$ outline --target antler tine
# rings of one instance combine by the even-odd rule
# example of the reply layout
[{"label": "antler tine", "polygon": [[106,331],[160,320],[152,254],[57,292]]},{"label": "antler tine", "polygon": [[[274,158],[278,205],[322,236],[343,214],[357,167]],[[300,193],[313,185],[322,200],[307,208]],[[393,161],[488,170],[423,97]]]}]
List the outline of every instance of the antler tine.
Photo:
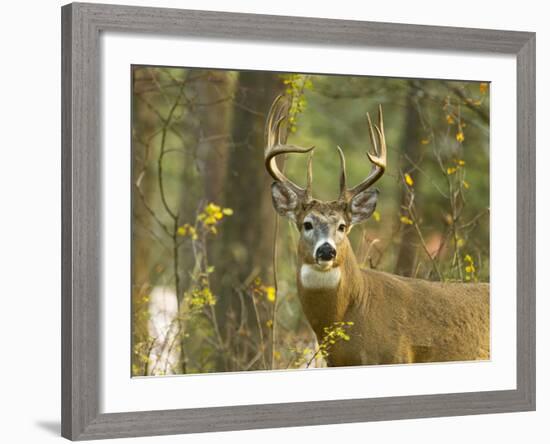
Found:
[{"label": "antler tine", "polygon": [[307,179],[305,192],[306,200],[308,201],[312,199],[312,183],[313,177],[312,162],[313,158],[314,150],[310,150],[307,163]]},{"label": "antler tine", "polygon": [[[368,188],[381,178],[385,171],[387,164],[387,149],[385,139],[382,109],[381,105],[379,105],[379,121],[378,125],[372,124],[369,113],[367,113],[367,118],[370,138],[373,145],[374,153],[366,152],[367,156],[373,165],[371,172],[367,178],[359,184],[348,191],[348,195],[352,197]],[[378,142],[377,144],[376,138],[378,138]]]},{"label": "antler tine", "polygon": [[339,145],[337,147],[337,151],[339,156],[340,162],[340,189],[339,200],[345,200],[347,197],[347,187],[346,183],[347,181],[346,174],[346,170],[345,157],[343,152]]},{"label": "antler tine", "polygon": [[311,198],[311,155],[308,161],[308,184],[306,189],[299,186],[286,177],[279,168],[276,161],[276,156],[289,153],[307,153],[312,151],[315,147],[302,147],[286,144],[287,135],[287,128],[282,126],[283,122],[288,119],[288,112],[291,105],[285,96],[279,95],[272,104],[266,123],[266,145],[264,153],[265,168],[275,181],[284,183],[302,198]]},{"label": "antler tine", "polygon": [[386,169],[387,156],[387,152],[385,140],[384,127],[383,121],[382,110],[381,105],[379,105],[379,125],[374,125],[374,129],[376,130],[380,144],[380,150],[379,152],[373,134],[373,128],[370,120],[370,116],[367,115],[369,122],[369,130],[371,135],[371,139],[375,148],[375,152],[376,156],[374,156],[370,153],[367,152],[367,154],[372,163],[382,168]]},{"label": "antler tine", "polygon": [[[377,155],[379,154],[375,135],[374,130],[370,116],[370,115],[367,111],[366,115],[368,124],[369,135],[373,148],[374,153]],[[368,151],[366,155],[369,155]]]}]

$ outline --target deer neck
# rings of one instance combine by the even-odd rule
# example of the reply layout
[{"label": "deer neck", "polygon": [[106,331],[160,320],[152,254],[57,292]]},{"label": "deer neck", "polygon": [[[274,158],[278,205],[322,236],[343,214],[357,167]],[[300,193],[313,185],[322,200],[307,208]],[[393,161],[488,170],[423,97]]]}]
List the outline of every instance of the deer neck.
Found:
[{"label": "deer neck", "polygon": [[346,315],[351,306],[362,299],[366,293],[366,282],[349,242],[346,240],[344,245],[339,248],[340,259],[337,266],[328,271],[320,271],[313,265],[307,263],[299,258],[297,274],[298,292],[304,312],[316,334],[321,337],[324,328],[336,322],[348,321]]}]

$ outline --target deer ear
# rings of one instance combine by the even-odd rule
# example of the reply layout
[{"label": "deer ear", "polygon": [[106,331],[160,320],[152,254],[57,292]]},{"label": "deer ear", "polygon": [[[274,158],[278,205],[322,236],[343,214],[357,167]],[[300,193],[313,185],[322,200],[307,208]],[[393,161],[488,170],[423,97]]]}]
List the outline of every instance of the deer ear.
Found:
[{"label": "deer ear", "polygon": [[349,205],[349,213],[351,221],[351,224],[357,224],[363,222],[369,218],[375,210],[379,191],[376,189],[368,189],[359,193],[352,198]]},{"label": "deer ear", "polygon": [[296,219],[296,211],[298,208],[299,200],[297,194],[285,184],[281,182],[274,182],[271,187],[273,206],[279,215],[288,217],[295,221]]}]

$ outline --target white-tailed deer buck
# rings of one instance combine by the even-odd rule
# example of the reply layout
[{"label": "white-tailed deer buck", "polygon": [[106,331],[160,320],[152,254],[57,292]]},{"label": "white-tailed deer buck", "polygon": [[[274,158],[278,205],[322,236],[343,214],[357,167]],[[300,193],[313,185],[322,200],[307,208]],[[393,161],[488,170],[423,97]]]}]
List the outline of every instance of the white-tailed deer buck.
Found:
[{"label": "white-tailed deer buck", "polygon": [[[367,112],[368,129],[375,153],[366,153],[373,167],[366,179],[353,188],[347,189],[345,161],[343,151],[338,147],[340,162],[340,193],[337,200],[328,202],[313,199],[311,191],[312,174],[311,157],[314,147],[304,148],[286,144],[284,125],[289,106],[287,99],[280,96],[273,102],[266,125],[265,167],[275,181],[272,185],[273,205],[278,214],[293,219],[300,233],[297,266],[297,288],[304,312],[320,342],[324,334],[324,328],[339,322],[354,322],[349,331],[350,341],[337,341],[331,349],[327,361],[330,366],[344,366],[377,364],[480,360],[489,358],[489,284],[442,283],[403,277],[378,271],[360,268],[347,236],[352,226],[368,219],[375,209],[378,193],[372,186],[383,174],[386,168],[387,151],[385,139],[382,110],[379,106],[379,125],[373,125]],[[309,153],[306,188],[301,188],[286,177],[277,165],[276,156],[287,153]]]}]

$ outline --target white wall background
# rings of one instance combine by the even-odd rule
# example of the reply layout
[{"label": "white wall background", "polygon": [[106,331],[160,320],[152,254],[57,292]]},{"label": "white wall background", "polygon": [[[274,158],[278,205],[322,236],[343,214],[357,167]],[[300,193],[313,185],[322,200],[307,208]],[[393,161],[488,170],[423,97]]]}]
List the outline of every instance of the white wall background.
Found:
[{"label": "white wall background", "polygon": [[[0,320],[0,403],[2,422],[0,433],[2,442],[59,442],[60,387],[60,51],[60,0],[8,2],[3,3],[0,46],[0,144],[2,165],[0,169],[0,297],[3,301]],[[544,2],[528,0],[515,4],[494,1],[464,0],[453,3],[434,0],[367,2],[344,0],[325,2],[315,1],[277,0],[262,2],[250,0],[120,1],[128,4],[320,17],[533,31],[537,32],[538,124],[538,227],[538,327],[538,408],[537,412],[385,422],[361,424],[146,438],[125,441],[156,443],[185,442],[189,443],[236,442],[246,443],[315,442],[420,442],[424,443],[517,442],[547,442],[550,416],[550,384],[546,378],[550,371],[550,359],[546,354],[550,325],[544,318],[550,307],[546,297],[550,286],[544,282],[545,253],[550,249],[549,232],[546,228],[548,218],[546,168],[550,164],[549,139],[545,124],[550,116],[546,106],[549,96],[550,60],[550,31]]]}]

